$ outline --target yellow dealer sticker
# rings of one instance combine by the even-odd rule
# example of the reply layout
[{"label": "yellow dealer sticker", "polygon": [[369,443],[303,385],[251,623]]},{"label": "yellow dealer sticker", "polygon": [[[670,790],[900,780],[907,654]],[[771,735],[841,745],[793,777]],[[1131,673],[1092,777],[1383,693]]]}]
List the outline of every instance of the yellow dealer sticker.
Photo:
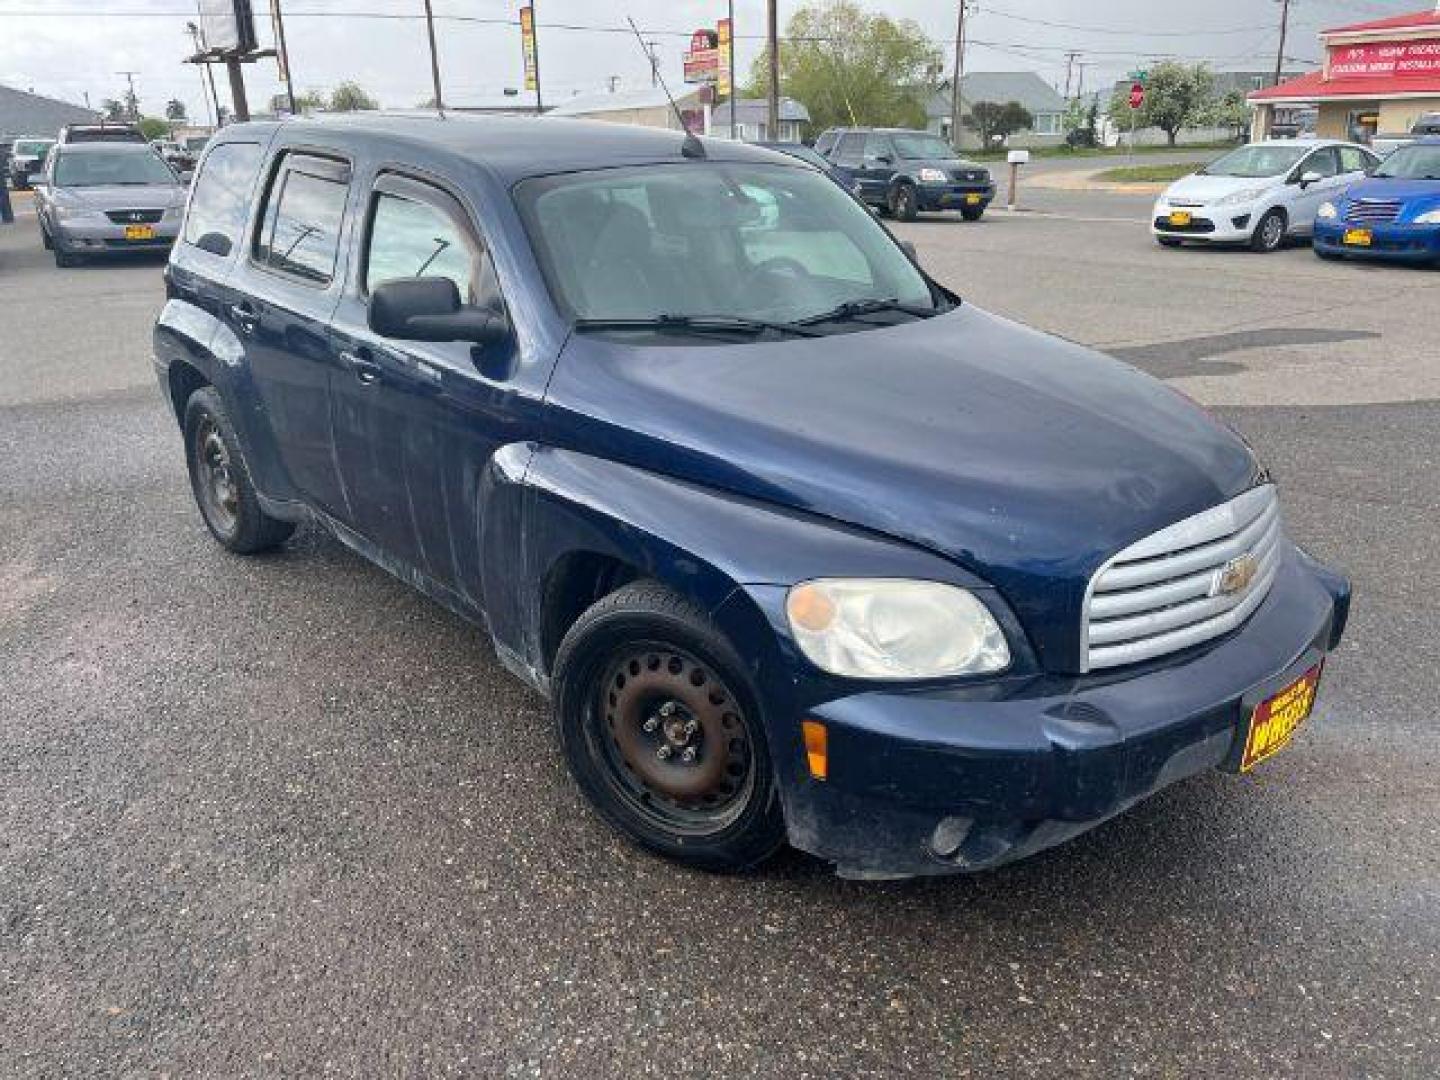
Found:
[{"label": "yellow dealer sticker", "polygon": [[1323,665],[1317,665],[1293,683],[1259,704],[1252,713],[1244,753],[1240,767],[1241,772],[1245,772],[1272,756],[1288,744],[1296,731],[1312,711]]}]

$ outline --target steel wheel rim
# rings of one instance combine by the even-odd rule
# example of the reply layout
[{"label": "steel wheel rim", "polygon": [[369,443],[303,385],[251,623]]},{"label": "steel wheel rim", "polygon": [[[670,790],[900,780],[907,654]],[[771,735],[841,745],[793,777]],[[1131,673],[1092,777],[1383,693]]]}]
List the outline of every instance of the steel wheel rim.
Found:
[{"label": "steel wheel rim", "polygon": [[207,415],[197,427],[195,439],[195,454],[198,486],[207,516],[217,529],[227,534],[234,531],[239,519],[240,507],[239,489],[234,476],[230,454],[213,418]]},{"label": "steel wheel rim", "polygon": [[754,737],[739,701],[714,669],[684,650],[657,642],[623,646],[602,663],[595,701],[599,749],[611,785],[632,812],[667,832],[696,836],[712,834],[733,825],[749,804],[756,780]]}]

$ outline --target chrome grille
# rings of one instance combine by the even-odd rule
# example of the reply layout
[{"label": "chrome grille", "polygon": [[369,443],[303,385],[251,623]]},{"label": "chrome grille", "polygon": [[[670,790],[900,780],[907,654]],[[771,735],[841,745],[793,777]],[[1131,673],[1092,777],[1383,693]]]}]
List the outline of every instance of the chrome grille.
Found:
[{"label": "chrome grille", "polygon": [[161,219],[165,210],[158,208],[146,208],[144,209],[129,209],[105,211],[107,218],[112,222],[118,224],[158,223]]},{"label": "chrome grille", "polygon": [[989,178],[988,172],[984,170],[956,170],[952,172],[952,178],[957,182],[968,182],[972,183],[987,182]]},{"label": "chrome grille", "polygon": [[[1231,501],[1181,521],[1134,544],[1113,557],[1092,577],[1083,614],[1081,669],[1087,671],[1137,662],[1199,644],[1221,635],[1241,624],[1262,602],[1273,583],[1282,551],[1282,523],[1274,486],[1268,484],[1252,489]],[[1232,587],[1248,570],[1249,578],[1240,588]]]},{"label": "chrome grille", "polygon": [[1391,223],[1397,220],[1401,212],[1402,204],[1400,200],[1359,199],[1351,203],[1346,214],[1346,221],[1367,224],[1380,224]]}]

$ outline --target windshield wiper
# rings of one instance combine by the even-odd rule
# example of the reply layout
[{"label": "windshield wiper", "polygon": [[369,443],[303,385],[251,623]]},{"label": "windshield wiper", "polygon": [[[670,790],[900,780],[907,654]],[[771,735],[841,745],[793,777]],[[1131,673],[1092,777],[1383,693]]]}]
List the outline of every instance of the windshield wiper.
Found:
[{"label": "windshield wiper", "polygon": [[806,337],[823,336],[818,332],[798,323],[778,322],[742,317],[720,316],[694,316],[666,314],[653,317],[627,318],[579,318],[574,324],[576,331],[604,331],[649,330],[701,334],[717,334],[730,333],[755,334],[773,332]]},{"label": "windshield wiper", "polygon": [[926,307],[905,303],[893,298],[888,299],[863,299],[848,301],[826,312],[797,321],[799,325],[808,326],[829,322],[851,320],[867,315],[894,312],[910,315],[919,318],[927,318],[940,313],[943,309],[939,307]]}]

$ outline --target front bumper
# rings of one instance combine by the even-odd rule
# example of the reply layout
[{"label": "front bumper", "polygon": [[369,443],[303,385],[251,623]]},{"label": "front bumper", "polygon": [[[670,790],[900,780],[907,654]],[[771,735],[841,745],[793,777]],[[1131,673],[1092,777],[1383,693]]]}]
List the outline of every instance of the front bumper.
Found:
[{"label": "front bumper", "polygon": [[828,777],[820,782],[803,773],[784,786],[787,820],[792,844],[835,863],[840,874],[863,877],[915,876],[988,869],[1032,854],[1082,833],[1178,780],[1226,763],[1236,752],[1250,708],[1313,666],[1339,642],[1348,615],[1349,583],[1293,548],[1287,554],[1269,596],[1245,625],[1217,644],[1144,666],[1140,674],[1072,677],[1041,676],[999,694],[981,685],[912,691],[879,690],[829,702],[805,712],[828,730]]},{"label": "front bumper", "polygon": [[[1317,220],[1313,241],[1315,249],[1324,253],[1356,258],[1423,263],[1440,260],[1440,225],[1393,224],[1361,225],[1339,221]],[[1345,233],[1354,228],[1362,228],[1370,231],[1372,242],[1368,247],[1344,243]]]},{"label": "front bumper", "polygon": [[163,220],[146,226],[154,231],[153,237],[141,240],[126,239],[126,225],[107,222],[79,221],[56,222],[52,228],[51,238],[56,247],[67,254],[86,255],[98,255],[123,252],[168,251],[178,237],[180,220]]},{"label": "front bumper", "polygon": [[[1151,232],[1156,237],[1224,244],[1248,243],[1260,216],[1252,206],[1241,205],[1234,207],[1179,207],[1157,206],[1152,213]],[[1168,218],[1173,208],[1191,214],[1191,223],[1187,226],[1173,226]]]},{"label": "front bumper", "polygon": [[922,211],[966,210],[983,211],[995,198],[995,186],[960,183],[943,184],[921,184],[917,186],[917,207]]}]

